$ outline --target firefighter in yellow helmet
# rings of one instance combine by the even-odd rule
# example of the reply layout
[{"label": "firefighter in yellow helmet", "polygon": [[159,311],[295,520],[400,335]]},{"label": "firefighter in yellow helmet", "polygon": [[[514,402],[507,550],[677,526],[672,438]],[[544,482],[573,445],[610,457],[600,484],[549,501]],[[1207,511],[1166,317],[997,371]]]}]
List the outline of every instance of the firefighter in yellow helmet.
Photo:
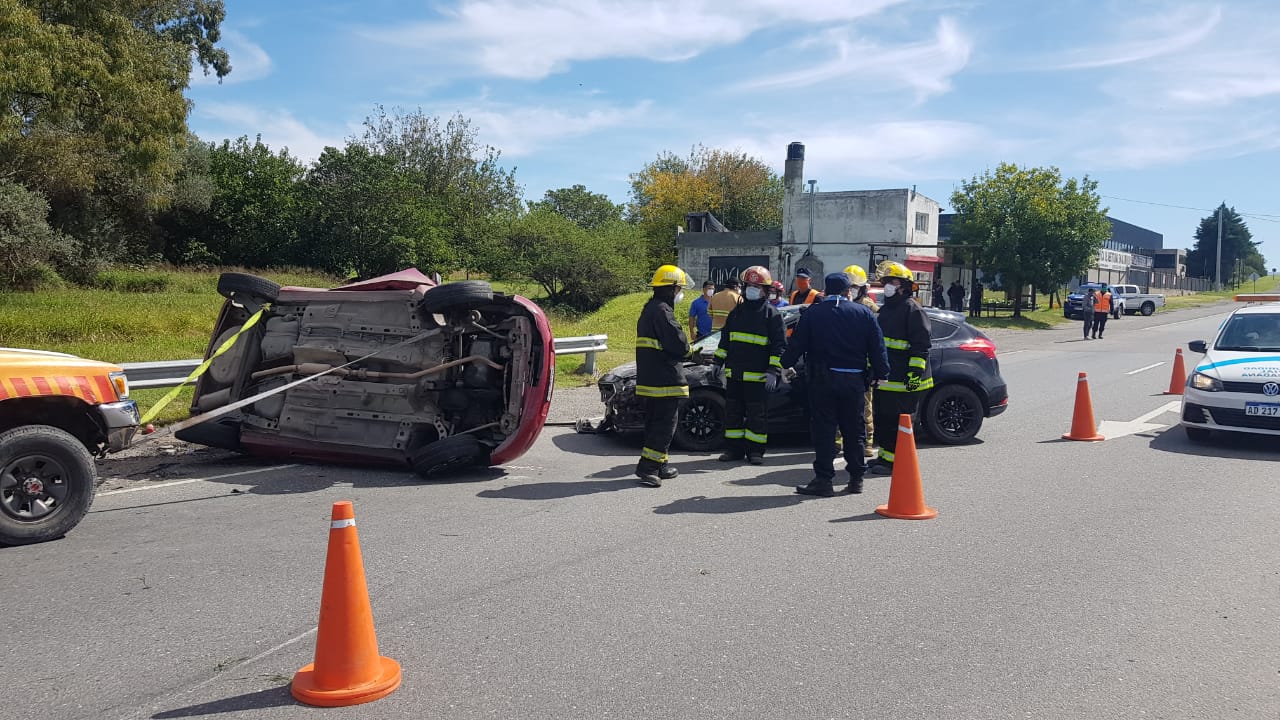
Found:
[{"label": "firefighter in yellow helmet", "polygon": [[[879,313],[879,305],[869,296],[869,279],[867,273],[861,266],[851,265],[844,268],[844,273],[849,277],[854,289],[854,300],[866,306],[874,313]],[[868,389],[865,394],[863,409],[865,431],[864,446],[864,458],[869,459],[876,457],[875,446],[873,400],[874,390]]]},{"label": "firefighter in yellow helmet", "polygon": [[753,465],[762,465],[768,437],[768,392],[776,391],[780,385],[782,368],[780,360],[786,341],[784,322],[780,312],[767,301],[767,294],[774,282],[768,269],[762,266],[752,266],[743,272],[744,300],[730,312],[721,331],[715,362],[723,367],[725,382],[725,403],[724,432],[726,451],[718,459],[723,462],[746,460]]},{"label": "firefighter in yellow helmet", "polygon": [[691,284],[687,273],[675,265],[663,265],[657,269],[650,284],[652,296],[642,309],[637,326],[636,355],[636,395],[642,402],[645,419],[644,442],[636,473],[641,485],[659,488],[663,480],[670,480],[678,476],[678,471],[668,465],[668,452],[676,426],[679,404],[689,393],[682,364],[690,351],[689,342],[681,325],[675,318],[673,307],[682,299],[683,289]]},{"label": "firefighter in yellow helmet", "polygon": [[877,276],[884,286],[884,303],[878,312],[878,321],[883,334],[890,366],[888,379],[880,383],[874,392],[874,408],[875,440],[880,449],[876,460],[866,471],[874,475],[892,475],[900,413],[915,415],[921,396],[934,385],[928,363],[931,345],[929,320],[925,312],[913,297],[915,285],[911,271],[899,262],[884,261],[877,268]]}]

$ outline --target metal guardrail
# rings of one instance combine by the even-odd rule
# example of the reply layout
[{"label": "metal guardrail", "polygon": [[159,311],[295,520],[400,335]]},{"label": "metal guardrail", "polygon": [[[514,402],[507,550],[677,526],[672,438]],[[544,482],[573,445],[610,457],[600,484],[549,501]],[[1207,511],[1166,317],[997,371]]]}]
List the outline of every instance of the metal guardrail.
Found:
[{"label": "metal guardrail", "polygon": [[[130,387],[138,389],[173,387],[178,385],[196,369],[202,361],[201,359],[127,363],[120,365],[127,373]],[[585,355],[584,371],[593,375],[596,370],[596,353],[607,351],[607,335],[593,335],[581,337],[559,338],[554,339],[554,350],[556,355],[568,355],[581,354]]]}]

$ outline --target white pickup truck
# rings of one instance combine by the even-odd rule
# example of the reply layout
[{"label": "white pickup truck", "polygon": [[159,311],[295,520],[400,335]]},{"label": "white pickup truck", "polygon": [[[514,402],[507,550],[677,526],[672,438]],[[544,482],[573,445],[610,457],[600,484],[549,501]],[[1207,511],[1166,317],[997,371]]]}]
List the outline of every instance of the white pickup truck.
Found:
[{"label": "white pickup truck", "polygon": [[1165,306],[1165,298],[1164,294],[1142,293],[1139,286],[1130,284],[1117,284],[1110,287],[1112,294],[1112,316],[1117,317],[1121,314],[1130,314],[1139,313],[1144,316],[1151,316],[1156,309]]}]

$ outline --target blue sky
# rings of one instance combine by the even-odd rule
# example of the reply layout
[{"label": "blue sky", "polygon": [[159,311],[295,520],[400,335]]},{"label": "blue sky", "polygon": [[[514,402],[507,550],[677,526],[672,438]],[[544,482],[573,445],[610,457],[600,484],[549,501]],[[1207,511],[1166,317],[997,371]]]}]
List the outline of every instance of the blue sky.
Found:
[{"label": "blue sky", "polygon": [[482,140],[500,149],[531,200],[549,189],[580,183],[621,203],[627,199],[628,176],[665,150],[684,153],[696,144],[747,151],[781,171],[788,142],[807,145],[806,174],[824,191],[914,186],[946,207],[957,183],[1005,160],[1025,165],[1057,165],[1066,175],[1095,177],[1112,216],[1165,234],[1165,247],[1190,246],[1197,221],[1223,200],[1243,213],[1270,266],[1280,267],[1280,3],[1270,0],[1203,2],[1124,0],[993,1],[965,0],[449,0],[347,3],[228,0],[223,41],[235,69],[223,82],[193,76],[191,128],[205,140],[261,134],[264,142],[310,161],[327,145],[341,145],[378,104],[472,118]]}]

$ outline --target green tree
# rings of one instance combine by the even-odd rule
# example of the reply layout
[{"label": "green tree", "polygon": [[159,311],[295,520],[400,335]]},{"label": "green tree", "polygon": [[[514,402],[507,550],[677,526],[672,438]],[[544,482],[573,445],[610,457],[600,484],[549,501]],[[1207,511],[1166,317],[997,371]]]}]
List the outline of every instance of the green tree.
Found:
[{"label": "green tree", "polygon": [[187,102],[183,96],[194,63],[222,78],[231,70],[226,52],[216,47],[225,13],[221,0],[0,0],[0,163],[14,180],[48,197],[53,225],[91,243],[90,251],[115,252],[127,242],[145,248],[149,233],[150,211],[168,204],[186,132]]},{"label": "green tree", "polygon": [[353,272],[360,277],[370,277],[414,266],[430,272],[456,267],[457,259],[450,241],[448,218],[435,200],[427,196],[412,174],[404,172],[394,157],[371,152],[367,147],[352,144],[343,150],[328,147],[307,174],[303,200],[309,212],[302,229],[303,239],[295,262],[337,273]]},{"label": "green tree", "polygon": [[467,270],[500,273],[508,255],[495,241],[495,233],[521,212],[523,189],[515,182],[514,171],[500,167],[500,150],[480,143],[470,120],[459,114],[445,120],[416,111],[389,113],[381,106],[365,122],[365,133],[355,143],[366,148],[370,153],[387,157],[399,171],[421,190],[422,197],[441,213],[448,239],[456,249],[455,261]]},{"label": "green tree", "polygon": [[952,243],[978,246],[977,257],[984,272],[999,274],[1004,288],[1016,296],[1014,315],[1020,318],[1022,290],[1029,285],[1042,289],[1055,288],[1087,269],[1112,231],[1100,203],[1096,182],[1088,178],[1063,180],[1058,168],[1023,168],[1003,162],[996,168],[963,183],[950,199],[956,214],[952,227]]},{"label": "green tree", "polygon": [[520,274],[539,284],[547,294],[549,303],[584,311],[595,310],[612,297],[636,290],[642,285],[647,263],[644,248],[635,227],[616,219],[588,231],[549,207],[537,207],[513,222],[506,237],[513,254],[513,261]]},{"label": "green tree", "polygon": [[[1222,245],[1221,264],[1223,281],[1229,280],[1237,270],[1237,261],[1241,262],[1242,275],[1246,277],[1252,272],[1256,272],[1261,276],[1267,275],[1267,264],[1257,247],[1260,243],[1253,241],[1251,232],[1241,216],[1233,209],[1222,204]],[[1188,274],[1214,279],[1217,272],[1218,211],[1201,220],[1194,235],[1195,242],[1187,257]]]},{"label": "green tree", "polygon": [[623,219],[624,206],[614,203],[605,195],[592,192],[579,183],[571,187],[545,191],[542,200],[528,203],[531,210],[543,208],[551,210],[559,214],[585,229],[596,229]]},{"label": "green tree", "polygon": [[71,240],[54,231],[47,223],[48,203],[41,195],[8,180],[0,180],[0,290],[24,290],[37,289],[44,284],[57,284],[60,280],[54,266],[64,257],[75,250]]}]

